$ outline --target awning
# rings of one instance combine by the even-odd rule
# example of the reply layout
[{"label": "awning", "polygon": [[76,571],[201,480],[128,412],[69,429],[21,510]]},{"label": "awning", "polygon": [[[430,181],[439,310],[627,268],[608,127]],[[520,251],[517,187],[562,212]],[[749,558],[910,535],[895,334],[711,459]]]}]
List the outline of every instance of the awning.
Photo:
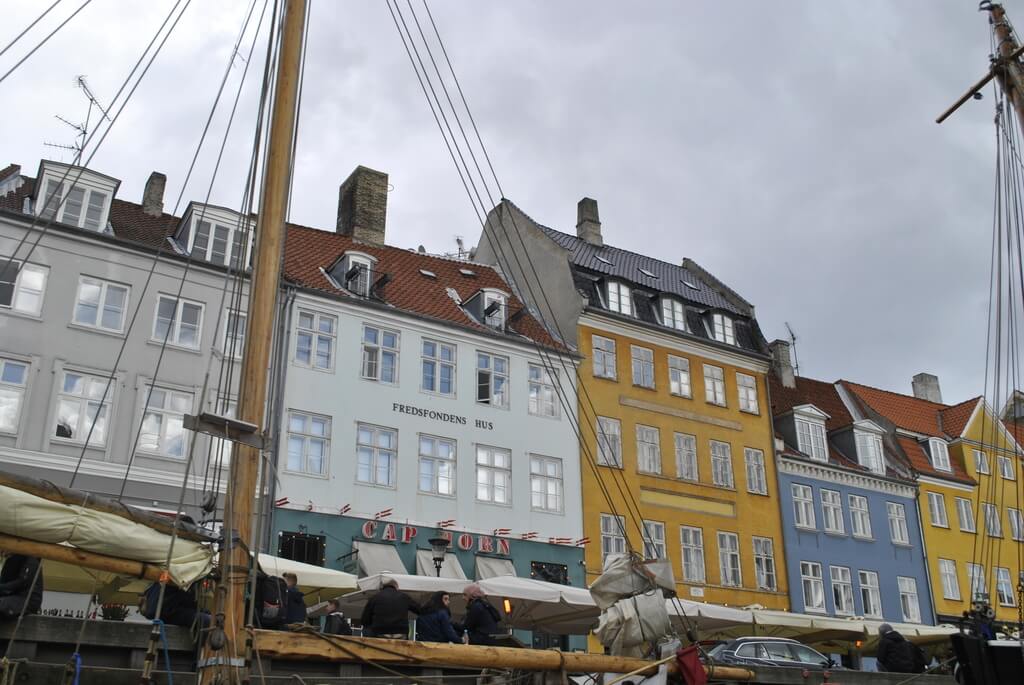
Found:
[{"label": "awning", "polygon": [[260,568],[266,573],[277,576],[290,572],[295,574],[298,582],[298,587],[306,596],[307,603],[311,603],[317,599],[318,595],[323,595],[330,598],[352,591],[358,587],[355,575],[348,573],[260,553],[259,558]]},{"label": "awning", "polygon": [[[445,555],[441,570],[440,577],[444,578],[459,579],[468,579],[455,554],[448,552]],[[417,575],[426,576],[432,576],[436,577],[436,569],[434,563],[432,550],[420,549],[416,553],[416,571]]]},{"label": "awning", "polygon": [[504,559],[480,556],[476,556],[476,579],[481,580],[501,576],[515,576],[516,574],[512,561],[508,559]]},{"label": "awning", "polygon": [[357,553],[356,555],[360,571],[365,576],[372,576],[383,573],[399,574],[406,575],[408,571],[394,546],[390,545],[371,543],[363,541],[353,541],[353,546]]}]

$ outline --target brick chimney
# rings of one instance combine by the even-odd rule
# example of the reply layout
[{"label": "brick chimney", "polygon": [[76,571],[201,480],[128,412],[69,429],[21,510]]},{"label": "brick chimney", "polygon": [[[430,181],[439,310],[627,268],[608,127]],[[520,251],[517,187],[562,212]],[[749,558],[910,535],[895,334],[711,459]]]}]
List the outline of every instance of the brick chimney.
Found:
[{"label": "brick chimney", "polygon": [[163,213],[163,198],[166,182],[166,175],[157,171],[153,171],[146,183],[142,199],[142,207],[145,214],[159,218]]},{"label": "brick chimney", "polygon": [[385,232],[388,186],[388,174],[361,166],[357,166],[347,179],[340,185],[336,232],[343,235],[348,235],[362,242],[378,245],[383,245],[385,241]]},{"label": "brick chimney", "polygon": [[791,351],[789,341],[778,339],[769,344],[769,349],[772,359],[771,366],[772,370],[784,387],[791,388],[795,388],[795,374],[791,359]]},{"label": "brick chimney", "polygon": [[585,197],[578,202],[578,210],[577,237],[590,244],[597,246],[603,246],[603,241],[601,233],[601,224],[599,218],[597,201],[593,199]]},{"label": "brick chimney", "polygon": [[912,384],[913,394],[915,398],[921,399],[937,403],[942,403],[941,392],[938,377],[932,374],[926,373],[920,373],[912,377]]}]

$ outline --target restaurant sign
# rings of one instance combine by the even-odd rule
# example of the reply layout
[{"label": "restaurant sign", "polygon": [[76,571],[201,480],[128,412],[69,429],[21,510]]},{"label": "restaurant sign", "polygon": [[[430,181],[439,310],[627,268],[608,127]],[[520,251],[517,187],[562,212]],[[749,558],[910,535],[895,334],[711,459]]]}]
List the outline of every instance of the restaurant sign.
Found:
[{"label": "restaurant sign", "polygon": [[[509,556],[510,552],[509,540],[499,537],[454,532],[445,530],[438,533],[440,537],[448,538],[452,548],[464,551],[474,551]],[[420,531],[414,526],[368,520],[363,523],[361,530],[362,536],[367,539],[406,544],[413,543]]]}]

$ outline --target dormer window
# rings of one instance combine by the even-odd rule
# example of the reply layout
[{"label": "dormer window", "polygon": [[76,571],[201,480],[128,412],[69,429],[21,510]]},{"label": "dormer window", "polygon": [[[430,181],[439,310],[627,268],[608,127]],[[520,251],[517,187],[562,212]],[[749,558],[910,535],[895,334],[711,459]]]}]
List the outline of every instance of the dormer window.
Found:
[{"label": "dormer window", "polygon": [[236,270],[247,269],[250,263],[252,240],[251,222],[241,219],[236,213],[217,207],[192,206],[178,235],[178,244],[194,258]]},{"label": "dormer window", "polygon": [[[375,259],[369,255],[362,253],[346,252],[327,272],[333,282],[339,287],[361,297],[369,297],[374,283],[374,269]],[[428,271],[421,270],[422,275],[432,274]]]},{"label": "dormer window", "polygon": [[731,345],[735,345],[735,340],[734,327],[732,319],[724,314],[716,313],[712,317],[712,334],[715,340]]},{"label": "dormer window", "polygon": [[607,281],[607,300],[608,308],[612,311],[629,316],[633,314],[630,288],[625,284],[615,281]]},{"label": "dormer window", "polygon": [[828,462],[828,454],[825,424],[828,415],[811,405],[803,405],[794,409],[794,417],[798,447],[800,451],[817,461]]},{"label": "dormer window", "polygon": [[43,190],[37,194],[35,204],[36,212],[40,218],[97,232],[104,232],[107,226],[111,200],[119,184],[116,180],[86,169],[45,161],[40,174],[39,187]]},{"label": "dormer window", "polygon": [[685,309],[682,303],[672,298],[662,297],[662,322],[664,326],[677,329],[677,330],[686,331]]},{"label": "dormer window", "polygon": [[881,437],[879,435],[859,430],[855,430],[855,440],[858,459],[860,465],[875,473],[884,475],[885,469]]},{"label": "dormer window", "polygon": [[507,308],[507,298],[502,292],[488,290],[484,292],[484,323],[489,326],[500,330],[504,328],[505,324]]},{"label": "dormer window", "polygon": [[929,441],[929,447],[932,465],[935,469],[948,472],[952,471],[947,445],[944,440],[937,438],[931,438]]}]

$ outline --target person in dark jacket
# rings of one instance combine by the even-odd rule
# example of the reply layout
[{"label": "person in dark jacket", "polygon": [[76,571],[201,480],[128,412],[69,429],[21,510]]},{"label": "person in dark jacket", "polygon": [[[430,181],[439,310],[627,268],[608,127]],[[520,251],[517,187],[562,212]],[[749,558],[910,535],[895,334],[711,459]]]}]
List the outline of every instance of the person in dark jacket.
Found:
[{"label": "person in dark jacket", "polygon": [[[500,633],[499,623],[501,619],[501,615],[495,607],[488,602],[480,585],[476,583],[472,583],[464,588],[463,593],[467,603],[466,615],[461,625],[465,632],[467,643],[473,645],[496,645],[495,635]],[[459,630],[460,626],[455,629]]]},{"label": "person in dark jacket", "polygon": [[43,592],[43,577],[40,558],[15,554],[7,557],[0,571],[0,620],[15,619],[22,614],[37,614],[41,608]]},{"label": "person in dark jacket", "polygon": [[327,634],[342,635],[352,635],[351,625],[340,609],[339,603],[335,598],[327,601],[327,614],[324,624],[323,633]]},{"label": "person in dark jacket", "polygon": [[879,626],[880,638],[876,658],[881,670],[898,673],[922,673],[925,669],[925,662],[924,655],[920,648],[906,640],[900,633],[896,631],[888,623],[884,623]]},{"label": "person in dark jacket", "polygon": [[440,591],[434,593],[423,606],[416,624],[416,639],[422,641],[452,643],[462,643],[462,638],[453,628],[449,606],[450,602],[450,595],[446,592]]},{"label": "person in dark jacket", "polygon": [[399,591],[397,581],[392,578],[385,578],[382,584],[382,589],[368,601],[362,613],[361,620],[364,635],[395,639],[407,639],[409,630],[408,613],[420,615],[420,608],[408,595]]},{"label": "person in dark jacket", "polygon": [[285,599],[286,607],[286,623],[291,624],[300,623],[304,624],[307,620],[307,613],[304,598],[304,594],[297,589],[297,576],[293,573],[288,572],[281,575],[287,585],[287,594]]},{"label": "person in dark jacket", "polygon": [[200,628],[208,628],[212,620],[209,612],[200,610],[195,595],[195,586],[187,592],[169,581],[165,587],[163,600],[159,617],[156,612],[160,591],[160,582],[153,582],[140,597],[139,611],[142,616],[151,620],[158,617],[166,624],[190,628],[197,623]]}]

